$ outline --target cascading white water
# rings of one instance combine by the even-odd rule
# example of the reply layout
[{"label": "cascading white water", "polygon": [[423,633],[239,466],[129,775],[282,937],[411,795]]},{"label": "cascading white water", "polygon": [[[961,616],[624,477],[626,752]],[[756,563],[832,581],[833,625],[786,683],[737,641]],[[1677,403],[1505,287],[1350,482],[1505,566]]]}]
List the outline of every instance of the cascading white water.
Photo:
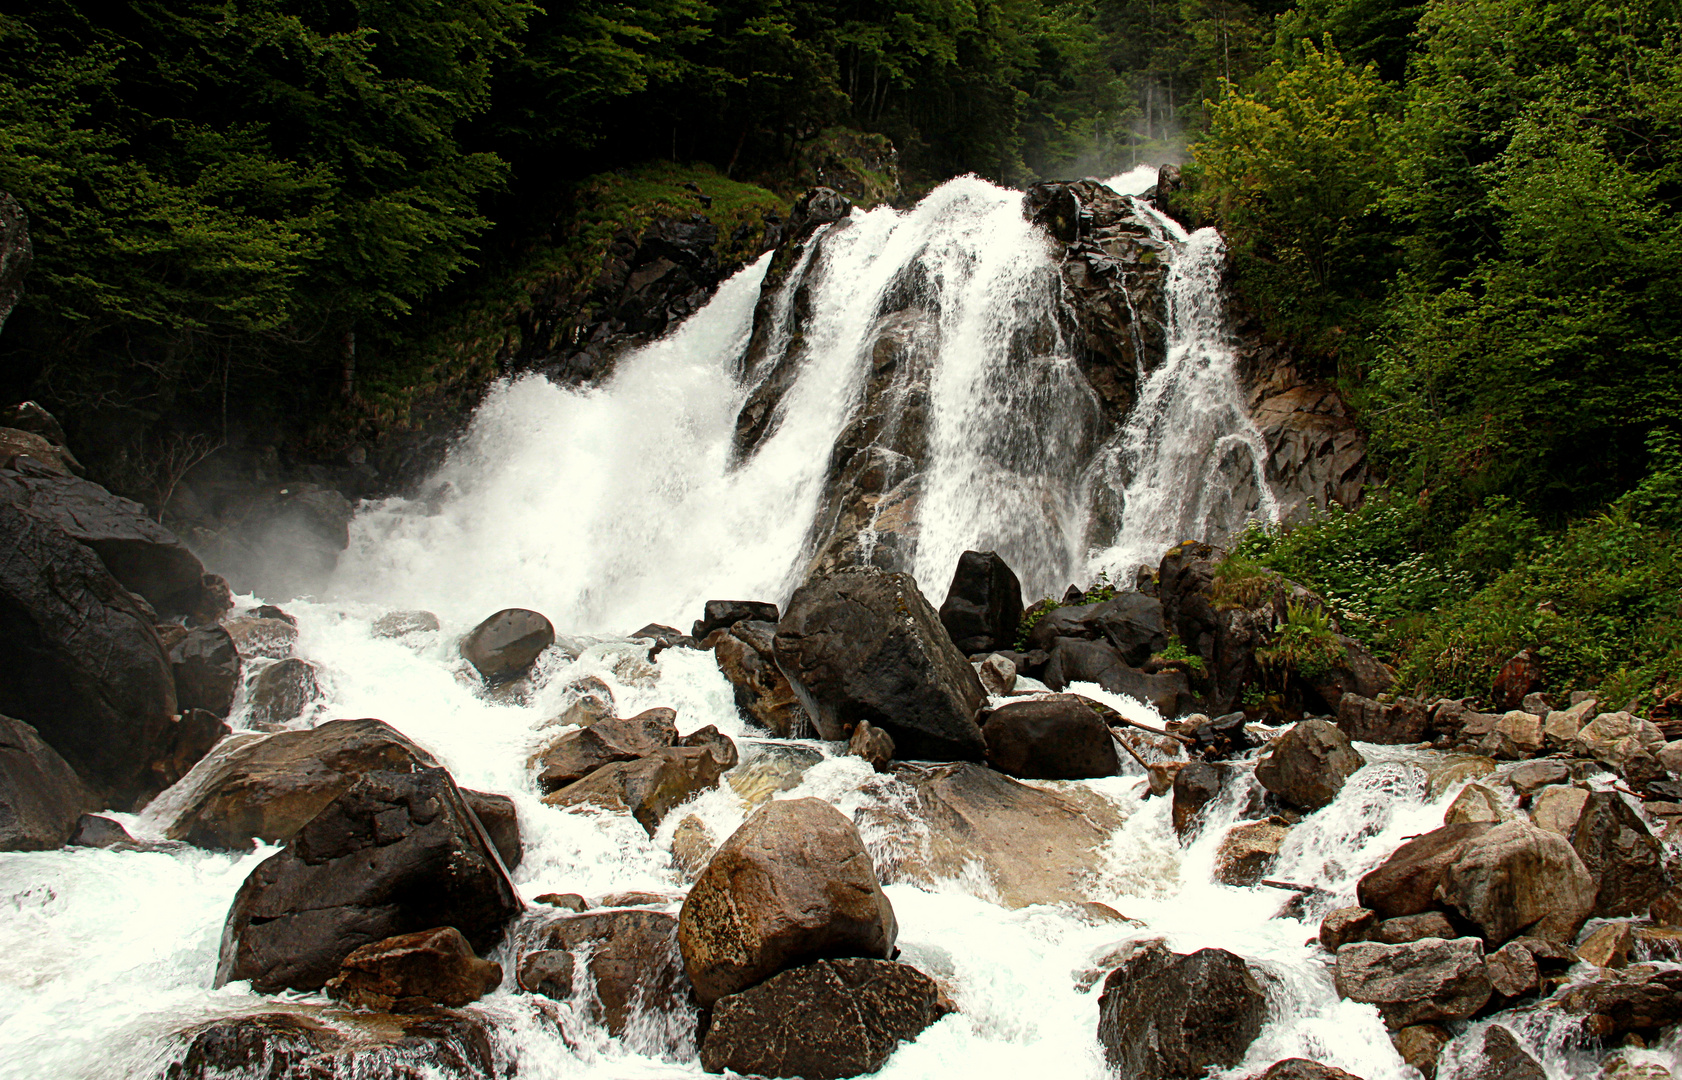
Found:
[{"label": "cascading white water", "polygon": [[[1127,580],[1135,566],[1154,566],[1165,549],[1187,539],[1218,541],[1239,531],[1248,519],[1276,522],[1279,508],[1265,476],[1267,445],[1250,416],[1239,381],[1221,284],[1225,263],[1225,243],[1217,231],[1208,227],[1189,235],[1171,218],[1136,200],[1141,216],[1154,225],[1176,250],[1167,282],[1168,340],[1165,361],[1142,380],[1138,399],[1118,439],[1098,467],[1123,483],[1122,530],[1108,548],[1094,557],[1093,568],[1107,570],[1115,580]],[[1138,169],[1109,181],[1117,191],[1135,195],[1142,178]]]},{"label": "cascading white water", "polygon": [[[990,541],[1051,565],[1082,557],[1065,534],[1017,537],[1021,520],[1069,521],[1064,434],[1026,445],[1008,431],[1053,429],[1086,402],[1053,333],[1025,347],[1011,337],[1015,320],[1044,320],[1057,288],[1045,242],[1021,224],[1016,195],[969,178],[945,186],[914,212],[857,214],[826,236],[799,375],[775,431],[743,467],[730,467],[730,435],[745,393],[735,378],[764,264],[743,272],[677,334],[625,360],[609,387],[574,393],[528,378],[496,389],[427,495],[363,510],[331,599],[281,600],[300,622],[296,653],[320,666],[326,697],[298,726],[334,717],[381,716],[433,752],[463,786],[505,793],[515,801],[527,852],[514,881],[528,902],[544,892],[682,891],[671,848],[679,821],[693,814],[719,839],[743,822],[749,806],[726,784],[670,814],[652,839],[624,816],[543,807],[525,763],[579,678],[606,682],[622,715],[669,705],[685,733],[711,723],[739,741],[746,770],[772,742],[745,725],[710,654],[678,648],[645,662],[646,646],[582,634],[692,618],[707,597],[781,597],[799,566],[831,446],[857,394],[868,330],[884,290],[915,260],[925,260],[943,353],[932,381],[931,455],[918,569],[924,589],[940,590],[961,547]],[[1407,1080],[1375,1009],[1337,998],[1324,954],[1309,944],[1324,908],[1351,901],[1355,880],[1409,835],[1432,828],[1459,788],[1426,795],[1427,752],[1361,746],[1370,761],[1336,800],[1291,831],[1274,876],[1327,890],[1304,914],[1278,916],[1285,891],[1224,886],[1213,877],[1219,840],[1249,802],[1246,771],[1209,810],[1198,838],[1183,846],[1170,828],[1168,799],[1145,799],[1142,775],[1032,786],[1108,804],[1120,822],[1085,893],[1136,921],[1117,925],[1063,904],[1006,909],[983,871],[886,886],[900,925],[901,958],[939,979],[960,1010],[897,1051],[879,1075],[894,1080],[1106,1076],[1095,1034],[1099,991],[1087,969],[1119,941],[1163,936],[1174,950],[1226,947],[1255,963],[1265,982],[1271,1018],[1243,1062],[1218,1077],[1246,1078],[1282,1057],[1308,1056],[1371,1080]],[[274,1010],[319,1011],[320,995],[258,996],[242,984],[210,989],[222,921],[238,884],[273,848],[227,855],[184,848],[144,853],[75,849],[0,857],[0,1078],[154,1077],[182,1052],[175,1033],[210,1018]],[[1188,528],[1176,505],[1221,477],[1222,439],[1253,455],[1210,296],[1175,298],[1175,352],[1152,374],[1129,432],[1128,520],[1111,560]],[[616,1041],[575,1007],[517,992],[511,981],[472,1008],[495,1021],[502,1062],[524,1080],[646,1080],[703,1076],[689,1046],[652,1015]],[[909,786],[823,744],[803,743],[822,757],[783,798],[821,797],[854,818],[884,873],[922,842]],[[510,603],[547,611],[579,655],[550,650],[523,699],[487,696],[465,669],[454,643],[478,619]],[[1214,289],[1217,241],[1180,235],[1176,290]],[[405,606],[436,610],[444,627],[396,642],[371,633],[375,616]],[[168,792],[143,814],[123,818],[137,836],[157,838],[179,796]],[[1159,721],[1149,708],[1085,684],[1075,688],[1139,720]],[[1579,1074],[1584,1062],[1567,1046],[1543,1051],[1553,1080]],[[1199,406],[1215,414],[1181,450],[1151,450],[1150,435],[1173,444],[1198,420]],[[1199,493],[1193,519],[1219,509]],[[1188,484],[1172,473],[1175,461],[1198,472]],[[988,521],[987,513],[1015,510],[1017,522]],[[1151,504],[1166,520],[1134,521]],[[1674,1047],[1651,1051],[1674,1065]]]}]

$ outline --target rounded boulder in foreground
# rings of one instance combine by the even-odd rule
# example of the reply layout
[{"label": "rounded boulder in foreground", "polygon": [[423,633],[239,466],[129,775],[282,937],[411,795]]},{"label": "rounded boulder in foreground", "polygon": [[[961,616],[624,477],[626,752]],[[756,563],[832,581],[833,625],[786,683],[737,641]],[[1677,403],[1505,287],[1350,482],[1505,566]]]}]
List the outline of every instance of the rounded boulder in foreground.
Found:
[{"label": "rounded boulder in foreground", "polygon": [[718,849],[686,898],[679,917],[678,943],[698,1000],[704,1006],[761,982],[780,971],[823,958],[854,957],[889,959],[899,930],[891,904],[882,891],[868,854],[853,823],[823,800],[809,799],[772,801],[756,812]]},{"label": "rounded boulder in foreground", "polygon": [[483,621],[462,639],[460,652],[489,682],[503,682],[520,676],[530,668],[540,654],[555,641],[555,632],[549,620],[539,613],[525,609],[510,608],[500,611]]}]

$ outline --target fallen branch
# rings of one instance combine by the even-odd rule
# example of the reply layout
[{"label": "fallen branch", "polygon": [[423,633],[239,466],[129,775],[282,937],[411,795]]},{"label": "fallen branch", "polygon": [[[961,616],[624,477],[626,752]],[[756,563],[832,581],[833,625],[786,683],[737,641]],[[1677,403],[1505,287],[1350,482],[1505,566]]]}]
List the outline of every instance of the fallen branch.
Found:
[{"label": "fallen branch", "polygon": [[1319,887],[1268,879],[1263,879],[1260,884],[1267,887],[1299,892],[1304,894],[1327,893],[1327,891]]},{"label": "fallen branch", "polygon": [[1154,735],[1172,738],[1187,746],[1195,745],[1195,739],[1164,730],[1156,729],[1123,716],[1107,705],[1081,695],[1075,695],[1085,702],[1103,717],[1110,726],[1118,724],[1126,725]]}]

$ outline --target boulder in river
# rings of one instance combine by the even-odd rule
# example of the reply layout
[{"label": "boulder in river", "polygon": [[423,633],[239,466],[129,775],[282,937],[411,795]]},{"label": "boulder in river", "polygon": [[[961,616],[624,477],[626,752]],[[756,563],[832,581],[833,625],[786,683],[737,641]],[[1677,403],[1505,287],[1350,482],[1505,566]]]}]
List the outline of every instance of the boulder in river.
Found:
[{"label": "boulder in river", "polygon": [[1363,1080],[1343,1070],[1304,1058],[1292,1058],[1276,1062],[1255,1080]]},{"label": "boulder in river", "polygon": [[413,635],[438,632],[441,627],[438,617],[433,612],[422,610],[403,610],[390,612],[376,619],[371,625],[371,633],[375,638],[400,639]]},{"label": "boulder in river", "polygon": [[1106,978],[1099,1004],[1098,1036],[1109,1067],[1130,1080],[1192,1080],[1211,1067],[1228,1068],[1239,1063],[1267,1019],[1266,997],[1244,960],[1220,949],[1203,949],[1188,955],[1172,953],[1158,941],[1138,949]]},{"label": "boulder in river", "polygon": [[1148,674],[1123,662],[1122,654],[1113,646],[1103,641],[1091,641],[1074,638],[1059,638],[1054,643],[1042,678],[1054,690],[1061,690],[1073,682],[1091,682],[1110,692],[1127,696],[1149,705],[1165,716],[1179,716],[1190,701],[1189,684],[1185,675],[1178,671],[1164,671]]},{"label": "boulder in river", "polygon": [[357,1008],[381,1012],[414,1012],[438,1005],[458,1008],[477,1000],[501,985],[501,965],[478,958],[461,934],[453,927],[441,927],[392,937],[357,948],[344,959],[337,974],[324,987],[329,997]]},{"label": "boulder in river", "polygon": [[1654,900],[1671,886],[1663,848],[1636,812],[1615,791],[1596,791],[1588,793],[1569,838],[1572,846],[1598,887],[1592,917],[1616,917],[1646,913]]},{"label": "boulder in river", "polygon": [[1662,731],[1650,721],[1625,712],[1601,713],[1581,728],[1573,740],[1573,749],[1579,756],[1592,757],[1616,769],[1622,769],[1632,758],[1643,755],[1656,757],[1664,749],[1666,742]]},{"label": "boulder in river", "polygon": [[891,736],[873,725],[867,720],[860,720],[848,744],[848,753],[862,758],[871,764],[876,772],[888,772],[896,750]]},{"label": "boulder in river", "polygon": [[30,851],[55,849],[64,846],[76,831],[83,812],[92,802],[80,779],[58,753],[41,739],[32,726],[0,715],[0,851]]},{"label": "boulder in river", "polygon": [[1518,820],[1498,824],[1463,843],[1443,871],[1436,892],[1437,900],[1479,929],[1492,948],[1524,931],[1555,941],[1571,941],[1594,907],[1596,886],[1574,849],[1561,837]]},{"label": "boulder in river", "polygon": [[676,712],[668,708],[654,708],[629,718],[603,720],[589,726],[568,731],[556,737],[535,759],[538,788],[546,794],[556,791],[611,763],[642,758],[672,745],[677,741]]},{"label": "boulder in river", "polygon": [[1017,782],[991,769],[969,763],[923,766],[900,763],[893,768],[896,778],[910,786],[916,797],[913,810],[892,826],[913,830],[925,840],[915,851],[906,852],[896,868],[894,881],[910,881],[933,888],[939,880],[953,880],[978,869],[984,873],[996,901],[1009,908],[1090,900],[1091,882],[1105,872],[1107,861],[1104,850],[1122,818],[1106,800],[1074,785],[1056,793]]},{"label": "boulder in river", "polygon": [[555,642],[555,633],[551,622],[539,613],[525,609],[511,608],[500,611],[481,622],[462,639],[459,652],[489,683],[508,682],[525,674],[544,650]]},{"label": "boulder in river", "polygon": [[283,659],[291,656],[298,634],[295,624],[280,619],[245,615],[224,621],[221,625],[229,633],[243,659],[256,658]]},{"label": "boulder in river", "polygon": [[715,630],[729,628],[743,621],[777,623],[780,617],[778,607],[774,604],[757,601],[725,601],[713,600],[705,603],[702,618],[693,624],[691,636],[696,642],[702,642]]},{"label": "boulder in river", "polygon": [[22,463],[18,467],[0,470],[0,502],[7,502],[92,551],[124,588],[144,599],[162,617],[208,614],[212,621],[225,608],[213,603],[207,612],[205,567],[171,531],[154,520],[140,503],[114,495],[96,483]]},{"label": "boulder in river", "polygon": [[283,850],[257,866],[236,894],[223,932],[215,985],[248,979],[257,992],[318,991],[356,948],[397,935],[443,926],[456,927],[476,953],[488,952],[502,936],[504,923],[522,910],[521,901],[482,829],[446,771],[434,768],[411,772],[369,772],[301,828]]},{"label": "boulder in river", "polygon": [[1232,828],[1223,838],[1216,855],[1215,878],[1225,884],[1242,887],[1257,885],[1272,864],[1289,832],[1289,827],[1276,819],[1272,821],[1249,822]]},{"label": "boulder in river", "polygon": [[460,788],[465,801],[478,819],[507,870],[511,871],[517,868],[523,860],[523,845],[514,801],[507,796]]},{"label": "boulder in river", "polygon": [[1395,745],[1421,742],[1429,739],[1429,711],[1425,703],[1413,698],[1401,698],[1392,703],[1383,703],[1352,693],[1345,693],[1338,704],[1337,725],[1352,741]]},{"label": "boulder in river", "polygon": [[873,958],[826,959],[777,974],[763,983],[717,1000],[700,1053],[706,1071],[769,1077],[801,1077],[807,1080],[834,1080],[878,1071],[901,1042],[911,1040],[950,1010],[933,979],[909,965]]},{"label": "boulder in river", "polygon": [[207,848],[244,849],[256,841],[281,845],[367,773],[379,771],[409,771],[438,765],[433,757],[395,729],[378,719],[334,720],[309,730],[284,732],[243,743],[221,757],[208,761],[192,780],[191,794],[166,829],[167,837]]},{"label": "boulder in river", "polygon": [[182,1032],[180,1059],[164,1071],[165,1080],[296,1080],[302,1078],[355,1077],[376,1080],[413,1080],[416,1062],[425,1062],[426,1076],[449,1080],[482,1080],[505,1075],[511,1064],[498,1059],[490,1021],[480,1013],[436,1010],[416,1015],[345,1012],[333,1013],[329,1023],[299,1012],[273,1012],[211,1020]]},{"label": "boulder in river", "polygon": [[971,665],[955,646],[910,575],[855,566],[816,576],[797,589],[776,631],[776,660],[794,688],[821,737],[833,740],[848,739],[859,720],[868,720],[891,735],[902,758],[941,760],[982,760],[986,745],[974,718],[986,695]]},{"label": "boulder in river", "polygon": [[1438,1073],[1442,1080],[1548,1080],[1547,1072],[1525,1047],[1521,1045],[1508,1028],[1499,1024],[1491,1024],[1483,1033],[1480,1051],[1475,1060],[1463,1062],[1452,1074]]},{"label": "boulder in river", "polygon": [[1431,939],[1395,944],[1368,941],[1346,944],[1337,951],[1336,980],[1338,994],[1351,1000],[1376,1005],[1387,1025],[1393,1030],[1421,1023],[1463,1019],[1476,1013],[1490,999],[1492,988],[1485,970],[1483,943],[1475,937],[1447,939]]},{"label": "boulder in river", "polygon": [[960,557],[946,597],[939,611],[939,618],[956,647],[965,656],[1012,647],[1023,610],[1020,582],[1004,560],[995,552],[964,551]]},{"label": "boulder in river", "polygon": [[734,742],[710,725],[679,740],[679,745],[663,748],[635,760],[615,762],[596,769],[587,776],[544,797],[545,805],[560,807],[587,805],[628,812],[652,836],[667,813],[699,792],[716,786],[724,773],[736,765],[739,758]]},{"label": "boulder in river", "polygon": [[[555,917],[545,923],[535,937],[541,950],[522,957],[520,964],[522,983],[528,990],[564,998],[576,989],[575,971],[587,971],[591,982],[590,1006],[611,1035],[621,1036],[639,1013],[665,1014],[692,1005],[675,939],[678,919],[668,913],[644,910],[610,910]],[[568,963],[558,959],[562,955],[572,958]]]},{"label": "boulder in river", "polygon": [[1122,664],[1135,668],[1142,666],[1152,655],[1167,646],[1168,638],[1163,624],[1161,603],[1155,598],[1138,592],[1124,592],[1106,601],[1055,608],[1043,615],[1027,637],[1028,647],[1053,652],[1060,638],[1101,642],[1113,648]]},{"label": "boulder in river", "polygon": [[678,941],[688,973],[703,1006],[747,988],[782,970],[820,958],[854,956],[885,959],[891,956],[898,929],[892,906],[884,895],[856,827],[829,804],[817,799],[771,801],[757,811],[721,845],[686,897],[679,920]]},{"label": "boulder in river", "polygon": [[1436,892],[1446,869],[1458,856],[1465,844],[1496,827],[1491,821],[1448,825],[1410,840],[1396,849],[1378,866],[1360,879],[1356,890],[1360,905],[1377,913],[1380,918],[1391,918],[1421,913],[1436,907]]},{"label": "boulder in river", "polygon": [[202,709],[222,720],[228,716],[240,685],[242,662],[237,646],[230,634],[222,626],[215,624],[190,628],[169,650],[179,709]]},{"label": "boulder in river", "polygon": [[172,670],[150,613],[118,583],[93,551],[11,502],[0,500],[0,671],[0,712],[29,724],[76,771],[101,805],[129,810],[160,790],[152,766],[167,754],[175,734],[173,718],[178,711]]},{"label": "boulder in river", "polygon": [[981,731],[986,742],[988,765],[1009,775],[1025,779],[1070,780],[1114,775],[1120,768],[1114,741],[1106,722],[1081,698],[1070,693],[1007,703],[989,714]]},{"label": "boulder in river", "polygon": [[789,681],[777,665],[774,653],[775,623],[743,620],[736,623],[717,636],[712,650],[719,669],[732,684],[737,708],[747,719],[780,737],[807,735],[808,721],[805,710]]},{"label": "boulder in river", "polygon": [[308,707],[323,696],[315,665],[301,658],[291,657],[276,662],[260,671],[252,681],[249,693],[249,718],[253,727],[259,730],[275,730],[301,717]]},{"label": "boulder in river", "polygon": [[1285,802],[1302,810],[1312,811],[1328,805],[1342,789],[1348,778],[1365,764],[1365,758],[1351,746],[1349,737],[1327,720],[1310,719],[1299,722],[1277,739],[1257,763],[1255,773],[1257,781]]}]

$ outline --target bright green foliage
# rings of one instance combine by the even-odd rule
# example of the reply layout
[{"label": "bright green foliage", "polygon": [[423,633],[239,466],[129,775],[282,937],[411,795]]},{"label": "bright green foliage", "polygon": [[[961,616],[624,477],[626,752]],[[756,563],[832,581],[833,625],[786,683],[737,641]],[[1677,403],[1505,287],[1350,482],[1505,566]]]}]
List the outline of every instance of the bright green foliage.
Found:
[{"label": "bright green foliage", "polygon": [[1276,22],[1275,54],[1290,57],[1306,46],[1313,47],[1329,37],[1345,58],[1358,65],[1374,64],[1380,77],[1392,83],[1402,80],[1409,59],[1415,50],[1412,37],[1424,5],[1416,0],[1303,0],[1279,15]]},{"label": "bright green foliage", "polygon": [[1187,651],[1181,639],[1174,636],[1164,648],[1152,656],[1153,660],[1171,663],[1183,663],[1192,672],[1200,676],[1206,675],[1206,666],[1202,657]]},{"label": "bright green foliage", "polygon": [[1346,652],[1331,627],[1330,614],[1318,604],[1290,602],[1287,606],[1287,618],[1275,629],[1270,642],[1254,651],[1256,658],[1268,680],[1282,687],[1292,676],[1312,683],[1346,662]]},{"label": "bright green foliage", "polygon": [[1214,567],[1211,601],[1217,610],[1254,607],[1270,597],[1279,586],[1278,577],[1245,551],[1235,549]]},{"label": "bright green foliage", "polygon": [[1258,302],[1271,327],[1313,340],[1328,333],[1341,337],[1349,307],[1362,307],[1382,284],[1391,251],[1381,203],[1395,172],[1396,136],[1390,113],[1392,94],[1372,68],[1351,68],[1328,42],[1322,49],[1308,42],[1292,61],[1276,61],[1257,76],[1246,93],[1229,85],[1211,107],[1209,133],[1193,147],[1204,209],[1220,221],[1248,294]]}]

